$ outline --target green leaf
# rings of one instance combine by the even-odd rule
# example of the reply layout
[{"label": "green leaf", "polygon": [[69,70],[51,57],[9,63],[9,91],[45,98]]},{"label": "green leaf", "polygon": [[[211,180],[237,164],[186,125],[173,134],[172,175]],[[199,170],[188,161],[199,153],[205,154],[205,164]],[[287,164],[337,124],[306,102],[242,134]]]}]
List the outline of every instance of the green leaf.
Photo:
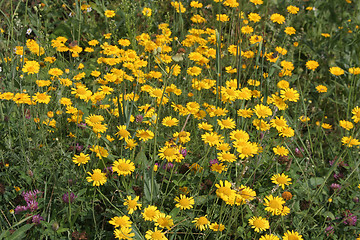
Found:
[{"label": "green leaf", "polygon": [[159,193],[159,189],[160,187],[155,178],[152,179],[151,177],[151,173],[152,169],[149,170],[151,171],[148,171],[144,170],[144,192],[146,200],[151,203],[153,199],[156,199]]},{"label": "green leaf", "polygon": [[335,219],[335,218],[334,214],[328,211],[327,211],[323,213],[323,215],[325,218],[330,217],[332,221],[333,220]]},{"label": "green leaf", "polygon": [[319,177],[314,177],[309,180],[309,185],[313,188],[315,188],[320,185],[323,184],[324,180],[323,178]]},{"label": "green leaf", "polygon": [[16,230],[16,231],[6,238],[8,240],[12,240],[25,239],[25,233],[35,224],[27,224],[23,226]]}]

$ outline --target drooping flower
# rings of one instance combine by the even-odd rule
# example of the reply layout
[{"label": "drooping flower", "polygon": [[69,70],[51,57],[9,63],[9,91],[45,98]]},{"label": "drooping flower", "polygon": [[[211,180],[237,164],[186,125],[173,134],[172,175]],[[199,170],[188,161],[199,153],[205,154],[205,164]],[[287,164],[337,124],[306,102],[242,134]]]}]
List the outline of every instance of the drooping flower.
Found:
[{"label": "drooping flower", "polygon": [[209,226],[210,224],[209,220],[208,220],[206,215],[201,217],[197,217],[191,222],[195,223],[195,227],[201,231],[202,231],[206,230]]}]

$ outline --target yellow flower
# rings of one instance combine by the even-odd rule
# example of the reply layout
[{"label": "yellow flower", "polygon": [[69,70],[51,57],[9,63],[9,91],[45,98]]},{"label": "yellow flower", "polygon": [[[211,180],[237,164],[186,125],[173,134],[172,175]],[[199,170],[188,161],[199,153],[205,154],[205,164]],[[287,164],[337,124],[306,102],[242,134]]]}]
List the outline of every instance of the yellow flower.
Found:
[{"label": "yellow flower", "polygon": [[180,154],[179,149],[179,148],[175,146],[176,147],[170,146],[165,146],[159,150],[159,154],[158,155],[161,159],[165,159],[170,162],[173,162],[174,160],[177,162],[182,162],[180,161],[184,158],[182,154]]},{"label": "yellow flower", "polygon": [[336,75],[334,76],[339,76],[344,74],[344,70],[338,67],[331,67],[329,70],[331,74]]},{"label": "yellow flower", "polygon": [[283,204],[285,203],[284,199],[280,197],[275,197],[275,198],[271,195],[267,196],[266,197],[264,200],[264,206],[266,206],[265,210],[271,213],[273,214],[271,215],[280,215],[283,208]]},{"label": "yellow flower", "polygon": [[160,227],[169,229],[170,230],[173,225],[174,227],[174,224],[172,219],[170,215],[166,215],[165,213],[159,213],[154,219],[155,225]]},{"label": "yellow flower", "polygon": [[216,164],[212,164],[210,168],[211,170],[212,171],[217,172],[221,174],[223,171],[227,171],[227,169],[226,165],[225,165],[222,163],[214,163]]},{"label": "yellow flower", "polygon": [[57,68],[52,68],[47,72],[51,75],[57,77],[61,76],[63,73],[63,71],[61,69]]},{"label": "yellow flower", "polygon": [[320,85],[316,86],[316,88],[317,92],[322,93],[326,93],[327,91],[327,87],[323,85]]},{"label": "yellow flower", "polygon": [[271,179],[274,184],[277,184],[282,187],[283,190],[285,187],[285,185],[290,185],[292,179],[288,177],[288,176],[283,173],[281,174],[277,174],[273,175]]},{"label": "yellow flower", "polygon": [[263,0],[250,0],[250,2],[251,2],[255,5],[262,5],[263,4]]},{"label": "yellow flower", "polygon": [[294,130],[290,127],[286,127],[282,129],[279,133],[280,136],[285,137],[289,137],[289,138],[294,136]]},{"label": "yellow flower", "polygon": [[280,240],[279,237],[276,236],[272,234],[266,234],[262,236],[261,236],[259,240]]},{"label": "yellow flower", "polygon": [[34,97],[33,95],[33,100],[38,103],[43,103],[48,104],[50,101],[51,96],[47,95],[47,93],[41,93],[37,92],[35,95]]},{"label": "yellow flower", "polygon": [[352,118],[354,121],[356,123],[360,121],[360,109],[357,105],[356,107],[352,109],[352,114],[353,114]]},{"label": "yellow flower", "polygon": [[306,62],[306,67],[310,70],[316,70],[314,69],[318,68],[319,65],[317,61],[311,60],[310,60]]},{"label": "yellow flower", "polygon": [[177,126],[179,121],[178,119],[174,118],[173,118],[170,116],[163,118],[162,122],[162,126],[163,125],[167,127]]},{"label": "yellow flower", "polygon": [[221,120],[217,119],[218,124],[221,128],[222,129],[234,129],[236,126],[235,121],[231,118],[229,117],[226,119]]},{"label": "yellow flower", "polygon": [[266,219],[261,217],[255,217],[255,216],[251,218],[248,221],[252,228],[254,228],[255,233],[256,232],[265,231],[270,228],[269,223],[270,222]]},{"label": "yellow flower", "polygon": [[292,14],[297,14],[299,10],[299,8],[295,6],[290,5],[290,6],[287,7],[287,11]]},{"label": "yellow flower", "polygon": [[279,119],[279,117],[275,117],[275,119],[272,119],[270,122],[271,127],[275,128],[278,130],[276,131],[281,131],[283,128],[288,127],[286,119],[282,116],[281,115]]},{"label": "yellow flower", "polygon": [[156,217],[160,214],[160,212],[157,208],[156,206],[150,205],[149,206],[145,208],[143,213],[142,214],[143,217],[145,221],[154,221]]},{"label": "yellow flower", "polygon": [[115,11],[111,10],[106,10],[105,13],[104,13],[107,18],[111,18],[115,16]]},{"label": "yellow flower", "polygon": [[228,22],[229,21],[229,17],[225,14],[217,14],[216,16],[216,20],[219,21],[224,22]]},{"label": "yellow flower", "polygon": [[177,2],[178,1],[174,2],[171,2],[171,4],[179,14],[179,12],[184,13],[186,10],[186,8],[184,8],[181,2]]},{"label": "yellow flower", "polygon": [[123,176],[130,175],[133,171],[134,173],[135,167],[134,163],[129,160],[126,160],[124,157],[123,159],[119,159],[113,163],[113,168],[112,168],[114,172],[116,172],[120,175],[125,175]]},{"label": "yellow flower", "polygon": [[176,197],[174,200],[177,202],[179,202],[174,206],[181,209],[182,210],[187,209],[191,209],[195,203],[194,198],[192,197],[186,197],[186,195],[180,194],[180,197]]},{"label": "yellow flower", "polygon": [[144,8],[142,12],[143,15],[147,17],[150,17],[152,14],[152,10],[149,8]]},{"label": "yellow flower", "polygon": [[166,238],[165,233],[161,231],[163,230],[158,230],[156,226],[154,230],[155,231],[149,230],[147,231],[145,235],[145,238],[149,240],[166,240],[169,238]]},{"label": "yellow flower", "polygon": [[130,228],[132,223],[132,222],[128,216],[125,215],[121,217],[116,216],[112,218],[109,222],[112,226],[113,224],[115,228],[121,227],[119,228]]},{"label": "yellow flower", "polygon": [[271,115],[272,113],[271,109],[267,106],[261,104],[257,104],[254,109],[254,111],[258,118],[265,118]]},{"label": "yellow flower", "polygon": [[140,140],[144,141],[145,142],[149,140],[153,139],[154,135],[154,133],[152,131],[148,130],[144,130],[140,129],[142,130],[137,130],[136,136],[140,138]]},{"label": "yellow flower", "polygon": [[102,185],[107,182],[106,174],[101,172],[101,170],[99,169],[94,169],[93,172],[94,173],[86,172],[91,176],[87,177],[87,181],[89,182],[93,182],[93,186],[98,186]]},{"label": "yellow flower", "polygon": [[291,88],[287,88],[287,89],[280,90],[281,97],[286,101],[287,100],[293,102],[297,102],[299,99],[299,94],[296,89]]},{"label": "yellow flower", "polygon": [[261,19],[260,15],[256,13],[251,13],[249,14],[248,15],[248,19],[253,22],[255,23],[260,21]]},{"label": "yellow flower", "polygon": [[358,67],[352,67],[354,68],[349,68],[349,73],[356,75],[360,74],[360,68]]},{"label": "yellow flower", "polygon": [[203,4],[198,2],[199,1],[191,1],[190,6],[194,8],[202,8],[203,6]]},{"label": "yellow flower", "polygon": [[231,183],[226,180],[223,182],[221,179],[219,183],[220,184],[215,184],[216,189],[217,187],[216,194],[216,195],[222,199],[226,202],[227,201],[231,198],[235,197],[236,191],[230,188],[232,187]]},{"label": "yellow flower", "polygon": [[205,230],[209,227],[210,223],[209,220],[208,220],[206,215],[204,216],[195,218],[192,222],[195,223],[195,227],[197,228],[201,231]]},{"label": "yellow flower", "polygon": [[216,221],[215,223],[211,223],[209,227],[211,230],[216,231],[223,231],[225,228],[226,227],[222,224],[218,224]]},{"label": "yellow flower", "polygon": [[114,231],[115,238],[121,239],[125,239],[128,240],[133,239],[133,238],[135,235],[136,234],[131,232],[132,230],[131,228],[123,227],[124,228],[116,229]]},{"label": "yellow flower", "polygon": [[282,239],[285,240],[303,240],[302,236],[301,234],[300,236],[298,232],[290,231],[289,230],[285,233],[284,234],[284,235]]},{"label": "yellow flower", "polygon": [[187,73],[192,76],[198,76],[201,72],[202,71],[201,68],[200,68],[196,66],[192,67],[190,67],[187,69]]},{"label": "yellow flower", "polygon": [[217,155],[218,159],[222,162],[228,162],[230,163],[236,161],[236,156],[233,154],[229,152],[223,151],[224,152],[219,152]]},{"label": "yellow flower", "polygon": [[121,126],[117,126],[118,132],[115,133],[116,136],[119,137],[120,140],[128,138],[130,135],[130,131],[129,133],[126,129],[126,126],[124,125],[119,125]]},{"label": "yellow flower", "polygon": [[128,214],[132,214],[135,210],[140,209],[141,209],[142,204],[138,203],[139,197],[140,196],[136,196],[133,200],[131,196],[127,196],[127,198],[126,198],[124,203],[122,204],[125,206],[127,206]]},{"label": "yellow flower", "polygon": [[345,120],[340,120],[340,126],[345,129],[347,130],[351,130],[354,126],[353,123]]},{"label": "yellow flower", "polygon": [[80,166],[80,164],[86,164],[90,159],[90,158],[89,154],[80,153],[80,155],[74,155],[74,157],[72,159],[75,164],[79,164],[77,165]]},{"label": "yellow flower", "polygon": [[206,133],[202,135],[201,136],[201,137],[205,144],[209,144],[210,147],[217,145],[223,138],[223,136],[222,135],[218,135],[216,132],[212,132],[210,133]]},{"label": "yellow flower", "polygon": [[292,35],[296,33],[296,29],[292,27],[286,27],[284,31],[287,35]]},{"label": "yellow flower", "polygon": [[25,73],[32,74],[37,74],[39,72],[40,68],[40,66],[38,62],[36,61],[26,61],[26,62],[23,68],[22,67],[22,71]]},{"label": "yellow flower", "polygon": [[348,137],[344,136],[342,139],[343,146],[344,145],[348,147],[351,147],[360,145],[360,143],[357,139],[352,137],[353,136]]},{"label": "yellow flower", "polygon": [[274,147],[273,150],[276,155],[283,156],[287,156],[289,154],[289,150],[287,149],[283,146],[276,146],[278,147]]},{"label": "yellow flower", "polygon": [[271,21],[275,23],[282,24],[285,22],[285,17],[277,13],[273,14],[272,14],[270,18]]}]

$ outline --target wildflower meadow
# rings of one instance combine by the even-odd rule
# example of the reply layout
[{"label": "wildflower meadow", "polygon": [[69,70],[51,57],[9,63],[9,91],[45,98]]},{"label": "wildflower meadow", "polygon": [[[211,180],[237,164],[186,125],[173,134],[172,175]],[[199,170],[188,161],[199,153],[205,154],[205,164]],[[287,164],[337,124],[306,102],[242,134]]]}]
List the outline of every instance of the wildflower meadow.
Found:
[{"label": "wildflower meadow", "polygon": [[360,169],[360,93],[360,2],[352,0],[315,1],[311,0],[76,0],[2,0],[0,7],[0,239],[149,239],[154,240],[208,239],[251,240],[360,239]]}]

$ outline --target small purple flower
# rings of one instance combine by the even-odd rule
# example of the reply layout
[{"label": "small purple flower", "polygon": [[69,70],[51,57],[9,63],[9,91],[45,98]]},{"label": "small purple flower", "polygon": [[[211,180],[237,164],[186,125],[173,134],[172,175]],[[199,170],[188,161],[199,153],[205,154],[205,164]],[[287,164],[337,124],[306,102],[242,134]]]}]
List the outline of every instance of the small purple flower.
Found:
[{"label": "small purple flower", "polygon": [[328,236],[334,233],[334,227],[330,225],[325,229],[325,231],[327,235]]},{"label": "small purple flower", "polygon": [[340,190],[341,189],[341,185],[336,183],[332,183],[334,184],[331,184],[330,188],[334,191],[335,191],[335,192]]},{"label": "small purple flower", "polygon": [[352,214],[353,213],[348,212],[350,213],[347,213],[344,219],[343,223],[346,225],[348,225],[355,226],[357,221],[357,216]]},{"label": "small purple flower", "polygon": [[69,203],[70,200],[70,203],[73,203],[77,197],[73,192],[69,193],[71,194],[69,195],[68,191],[67,193],[65,193],[62,197],[63,202],[67,204]]},{"label": "small purple flower", "polygon": [[28,210],[28,207],[26,206],[16,206],[15,211],[14,209],[15,214],[17,214],[24,211]]},{"label": "small purple flower", "polygon": [[186,148],[182,148],[181,150],[180,148],[180,153],[184,156],[182,157],[186,157],[187,153],[187,149]]},{"label": "small purple flower", "polygon": [[84,146],[79,144],[80,143],[76,143],[76,144],[75,148],[77,152],[81,152],[84,148]]},{"label": "small purple flower", "polygon": [[210,166],[214,164],[216,164],[220,162],[216,159],[213,159],[209,161]]},{"label": "small purple flower", "polygon": [[165,163],[167,164],[163,165],[163,169],[169,170],[174,167],[174,164],[169,162],[170,163]]},{"label": "small purple flower", "polygon": [[344,174],[340,172],[341,173],[334,173],[333,177],[336,179],[334,180],[336,180],[340,179],[344,177]]},{"label": "small purple flower", "polygon": [[136,117],[136,121],[137,123],[141,123],[143,120],[143,116],[141,115],[137,115]]},{"label": "small purple flower", "polygon": [[32,218],[32,223],[39,224],[41,223],[39,222],[44,220],[45,219],[38,214],[36,216],[35,214]]},{"label": "small purple flower", "polygon": [[34,191],[23,192],[22,195],[25,201],[28,202],[33,201],[37,199],[37,194],[42,193],[38,190],[34,190]]},{"label": "small purple flower", "polygon": [[38,202],[37,202],[34,200],[27,202],[27,209],[28,209],[32,212],[36,211],[38,208]]}]

